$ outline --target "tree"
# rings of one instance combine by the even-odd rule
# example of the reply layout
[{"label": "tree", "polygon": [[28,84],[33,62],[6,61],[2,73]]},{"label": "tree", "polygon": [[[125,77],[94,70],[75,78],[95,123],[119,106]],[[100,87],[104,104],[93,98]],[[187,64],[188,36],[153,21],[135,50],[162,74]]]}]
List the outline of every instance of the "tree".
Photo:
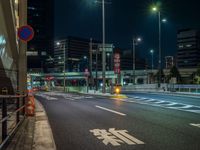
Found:
[{"label": "tree", "polygon": [[182,81],[182,79],[179,71],[177,67],[175,66],[174,66],[170,69],[170,73],[168,77],[169,81],[171,78],[176,78],[177,82],[177,83],[181,83]]},{"label": "tree", "polygon": [[200,84],[200,65],[199,63],[198,68],[195,74],[196,74],[195,76],[195,80],[194,78],[195,82],[195,83]]},{"label": "tree", "polygon": [[165,79],[165,75],[162,69],[160,70],[156,73],[155,77],[157,80],[158,82],[159,80],[159,76],[161,72],[161,83],[164,83]]}]

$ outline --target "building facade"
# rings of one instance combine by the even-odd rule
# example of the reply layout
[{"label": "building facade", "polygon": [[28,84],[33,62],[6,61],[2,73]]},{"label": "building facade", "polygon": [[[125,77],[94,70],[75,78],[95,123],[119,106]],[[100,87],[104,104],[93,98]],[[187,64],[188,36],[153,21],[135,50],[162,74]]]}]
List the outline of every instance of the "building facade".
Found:
[{"label": "building facade", "polygon": [[47,68],[52,67],[54,67],[52,65],[48,63],[48,59],[53,57],[54,27],[54,0],[28,0],[28,24],[32,26],[34,30],[34,36],[33,40],[28,43],[27,56],[27,66],[29,71],[33,70],[34,71],[47,71]]},{"label": "building facade", "polygon": [[[69,36],[68,38],[60,40],[56,40],[54,43],[54,59],[55,71],[58,72],[63,72],[65,67],[65,71],[70,72],[84,72],[86,68],[87,69],[90,70],[90,53],[91,51],[92,61],[92,71],[96,70],[96,61],[97,59],[98,70],[102,69],[102,65],[101,44],[94,40],[90,43],[90,41],[91,40],[82,38]],[[106,65],[107,70],[112,68],[109,64],[111,64],[111,52],[107,52],[106,55],[106,61],[110,61]],[[64,66],[64,62],[65,60],[65,64]]]},{"label": "building facade", "polygon": [[[21,0],[10,0],[12,1],[5,0],[1,0],[0,3],[0,95],[1,93],[3,88],[7,90],[8,94],[12,94],[18,90],[19,84],[18,79],[19,70],[18,65],[20,57],[20,50],[23,51],[20,48],[20,41],[18,41],[17,34],[17,29],[19,28],[20,24],[20,18],[19,14],[22,14],[18,11],[22,10],[22,7],[26,7],[25,3]],[[24,19],[26,18],[24,15]]]},{"label": "building facade", "polygon": [[177,36],[177,49],[178,47],[177,56],[177,64],[178,68],[195,68],[199,65],[200,61],[200,32],[197,30],[189,29],[185,29],[183,30],[179,30]]},{"label": "building facade", "polygon": [[[133,70],[133,57],[132,50],[125,50],[121,51],[121,70]],[[137,56],[139,54],[136,54],[136,59],[135,64],[136,70],[147,69],[146,66],[147,68],[146,62],[145,60],[140,58]]]}]

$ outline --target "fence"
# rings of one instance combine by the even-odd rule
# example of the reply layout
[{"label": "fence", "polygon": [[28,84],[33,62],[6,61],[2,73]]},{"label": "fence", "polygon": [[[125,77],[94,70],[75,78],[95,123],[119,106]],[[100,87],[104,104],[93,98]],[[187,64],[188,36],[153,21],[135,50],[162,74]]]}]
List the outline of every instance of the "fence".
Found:
[{"label": "fence", "polygon": [[0,128],[1,132],[0,139],[0,149],[2,149],[6,144],[18,127],[25,117],[25,95],[0,95]]},{"label": "fence", "polygon": [[127,91],[153,91],[151,92],[156,91],[162,91],[179,92],[187,92],[196,93],[200,93],[200,85],[190,84],[192,85],[188,84],[187,85],[185,84],[168,84],[164,83],[166,84],[161,84],[160,88],[158,88],[158,84],[144,84],[134,85],[128,86],[130,85],[124,86],[122,87],[122,91],[126,92]]}]

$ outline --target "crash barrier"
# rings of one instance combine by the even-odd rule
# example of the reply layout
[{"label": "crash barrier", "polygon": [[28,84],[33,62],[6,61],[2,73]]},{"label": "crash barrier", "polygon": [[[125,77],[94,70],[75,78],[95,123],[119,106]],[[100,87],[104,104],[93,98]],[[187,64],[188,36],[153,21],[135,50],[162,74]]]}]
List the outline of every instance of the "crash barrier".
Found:
[{"label": "crash barrier", "polygon": [[151,92],[161,91],[178,92],[187,92],[196,93],[200,93],[200,85],[196,84],[176,84],[166,83],[162,83],[160,86],[160,88],[158,88],[158,84],[145,84],[131,85],[127,85],[122,87],[122,91],[124,92],[131,91],[153,91]]},{"label": "crash barrier", "polygon": [[26,95],[22,95],[16,94],[18,95],[0,95],[0,128],[1,132],[0,137],[0,149],[4,148],[8,141],[15,132],[24,119],[25,117],[25,101]]},{"label": "crash barrier", "polygon": [[198,84],[168,84],[167,86],[167,90],[170,91],[179,92],[183,92],[196,93],[200,93],[200,85]]}]

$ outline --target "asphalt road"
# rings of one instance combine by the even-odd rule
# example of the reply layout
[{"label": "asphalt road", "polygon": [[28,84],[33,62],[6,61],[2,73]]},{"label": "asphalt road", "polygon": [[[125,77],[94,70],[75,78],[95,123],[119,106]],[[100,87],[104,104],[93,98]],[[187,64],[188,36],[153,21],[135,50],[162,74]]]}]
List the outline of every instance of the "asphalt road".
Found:
[{"label": "asphalt road", "polygon": [[[179,100],[171,102],[176,97],[164,98],[160,95],[147,95],[145,99],[144,94],[140,95],[137,93],[128,95],[131,97],[122,100],[118,99],[114,99],[76,94],[48,93],[40,93],[36,97],[43,105],[46,110],[53,133],[54,139],[58,150],[200,150],[200,114],[197,110],[197,108],[193,108],[193,105],[200,106],[200,99],[195,98],[191,101],[195,102],[190,104],[191,98],[183,98],[184,101]],[[185,104],[183,107],[190,106],[189,110],[195,109],[193,111],[189,111],[180,109],[168,108],[173,103]],[[147,101],[153,99],[156,101]],[[176,105],[173,107],[177,107],[180,105]],[[139,99],[140,96],[144,99]]]}]

